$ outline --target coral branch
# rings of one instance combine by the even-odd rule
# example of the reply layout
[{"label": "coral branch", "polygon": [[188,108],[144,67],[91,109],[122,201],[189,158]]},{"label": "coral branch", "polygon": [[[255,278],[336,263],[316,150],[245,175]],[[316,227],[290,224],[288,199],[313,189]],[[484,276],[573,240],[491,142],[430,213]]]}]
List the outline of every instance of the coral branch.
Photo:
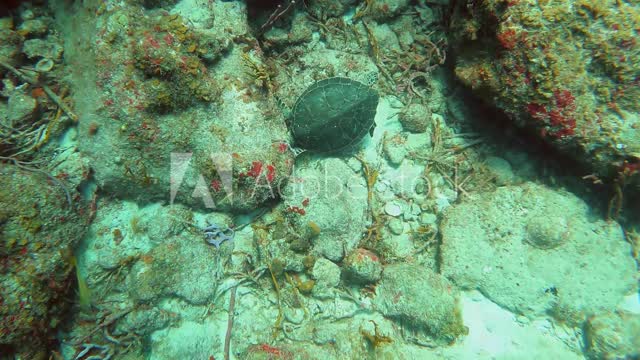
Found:
[{"label": "coral branch", "polygon": [[231,336],[234,318],[234,313],[235,301],[237,286],[234,286],[231,290],[229,303],[228,322],[227,328],[224,345],[224,359],[229,360],[230,358],[229,354],[230,350],[230,346]]},{"label": "coral branch", "polygon": [[276,9],[273,12],[265,23],[261,27],[259,33],[261,34],[265,32],[272,27],[274,23],[295,6],[296,2],[294,0],[290,0],[287,4],[283,9],[282,5],[278,5]]}]

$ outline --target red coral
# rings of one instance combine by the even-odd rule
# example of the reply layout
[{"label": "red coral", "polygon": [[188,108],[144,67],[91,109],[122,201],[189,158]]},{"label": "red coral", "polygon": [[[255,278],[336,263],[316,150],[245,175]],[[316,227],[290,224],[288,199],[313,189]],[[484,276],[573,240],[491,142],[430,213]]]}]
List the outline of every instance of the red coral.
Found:
[{"label": "red coral", "polygon": [[271,346],[265,343],[259,345],[255,345],[250,348],[250,352],[262,353],[266,355],[268,359],[289,359],[293,358],[292,353],[284,349],[279,348]]},{"label": "red coral", "polygon": [[509,29],[497,34],[497,38],[503,48],[506,49],[510,50],[515,48],[518,40],[516,31],[512,29]]},{"label": "red coral", "polygon": [[360,262],[362,262],[366,260],[370,260],[374,262],[378,262],[379,261],[379,257],[374,253],[368,250],[362,248],[358,248],[357,250],[356,248],[356,259]]},{"label": "red coral", "polygon": [[173,45],[174,39],[174,38],[171,34],[167,33],[163,38],[166,44],[170,46]]},{"label": "red coral", "polygon": [[569,90],[554,90],[554,96],[556,104],[559,108],[564,109],[566,108],[572,110],[575,108],[575,98]]},{"label": "red coral", "polygon": [[556,89],[553,93],[553,104],[551,109],[538,103],[529,103],[526,107],[526,111],[535,119],[543,121],[551,128],[541,132],[542,137],[548,134],[556,138],[561,138],[574,135],[576,127],[576,121],[574,117],[575,105],[575,98],[569,90],[564,90]]},{"label": "red coral", "polygon": [[154,48],[158,49],[159,47],[160,49],[160,45],[158,41],[150,35],[148,35],[146,39],[148,44]]},{"label": "red coral", "polygon": [[281,153],[285,153],[288,149],[288,144],[286,143],[279,143],[278,146],[278,151]]},{"label": "red coral", "polygon": [[547,109],[542,105],[535,103],[529,103],[526,108],[527,108],[527,112],[533,117],[537,119],[543,119],[547,114]]},{"label": "red coral", "polygon": [[267,171],[266,178],[269,183],[273,182],[275,178],[276,172],[275,168],[273,165],[269,164],[268,166],[267,164]]},{"label": "red coral", "polygon": [[575,134],[576,124],[576,120],[572,118],[568,118],[560,117],[559,121],[560,121],[557,125],[559,128],[554,131],[550,132],[551,135],[557,138],[561,138],[569,136],[573,136]]},{"label": "red coral", "polygon": [[562,138],[570,136],[572,136],[575,134],[575,130],[572,128],[566,127],[564,127],[551,133],[551,135],[557,138]]},{"label": "red coral", "polygon": [[565,121],[565,119],[558,109],[555,109],[550,112],[549,113],[550,124],[553,126],[558,126],[562,125]]},{"label": "red coral", "polygon": [[630,162],[625,160],[622,166],[621,173],[625,175],[625,176],[629,176],[634,174],[640,172],[640,160],[639,160],[635,162]]},{"label": "red coral", "polygon": [[289,206],[287,209],[288,212],[296,213],[300,215],[304,216],[306,213],[305,209],[301,208],[297,206]]},{"label": "red coral", "polygon": [[215,189],[214,190],[214,191],[219,192],[221,189],[221,184],[220,180],[215,180],[211,181],[211,188]]},{"label": "red coral", "polygon": [[262,172],[263,164],[259,161],[253,161],[252,164],[251,168],[247,173],[247,175],[252,177],[257,178]]},{"label": "red coral", "polygon": [[278,356],[281,355],[281,350],[275,347],[273,347],[267,344],[262,344],[259,349],[267,353]]}]

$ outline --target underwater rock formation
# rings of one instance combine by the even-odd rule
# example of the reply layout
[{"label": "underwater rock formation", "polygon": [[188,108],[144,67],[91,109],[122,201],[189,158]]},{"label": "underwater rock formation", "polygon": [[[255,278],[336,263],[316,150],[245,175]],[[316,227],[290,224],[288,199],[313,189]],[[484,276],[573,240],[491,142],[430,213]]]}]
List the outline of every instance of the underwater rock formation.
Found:
[{"label": "underwater rock formation", "polygon": [[617,311],[596,316],[588,320],[585,332],[587,352],[588,356],[593,359],[631,359],[640,357],[640,314],[637,314],[624,311]]},{"label": "underwater rock formation", "polygon": [[[296,180],[289,182],[284,190],[285,203],[293,218],[293,227],[297,233],[303,234],[310,221],[314,222],[320,230],[318,235],[313,238],[313,251],[333,261],[340,261],[345,255],[345,251],[349,252],[357,247],[366,221],[366,186],[363,178],[339,158],[330,158],[319,161],[311,161],[305,164],[300,164],[296,170],[295,175]],[[295,211],[297,208],[304,211]]]},{"label": "underwater rock formation", "polygon": [[[247,32],[249,26],[234,23],[232,27],[224,21],[217,21],[214,25],[194,22],[177,14],[143,12],[140,8],[123,6],[107,10],[97,21],[91,53],[96,59],[82,59],[82,55],[76,55],[78,61],[94,62],[96,67],[77,73],[77,85],[89,93],[98,94],[93,100],[86,98],[78,100],[87,115],[79,125],[79,147],[83,155],[91,159],[96,181],[102,189],[118,197],[147,203],[154,201],[173,201],[201,208],[235,210],[251,210],[279,195],[278,187],[283,185],[293,165],[293,154],[288,147],[288,133],[280,110],[251,71],[264,68],[260,53],[249,53],[255,40]],[[246,9],[238,3],[216,3],[210,10],[210,16],[219,19],[246,19]],[[85,72],[96,72],[95,84],[84,80],[91,75]]]},{"label": "underwater rock formation", "polygon": [[502,110],[517,124],[535,130],[545,140],[602,176],[624,178],[620,181],[640,183],[640,104],[637,100],[640,96],[640,45],[637,41],[640,24],[640,5],[636,2],[575,0],[567,1],[516,1],[490,0],[486,1],[459,1],[450,21],[452,49],[455,55],[455,75],[465,84],[489,103]]},{"label": "underwater rock formation", "polygon": [[85,234],[87,209],[70,207],[63,189],[54,184],[42,173],[25,170],[13,165],[0,164],[0,254],[0,349],[9,349],[7,353],[14,351],[21,359],[45,359],[49,338],[53,336],[69,307],[68,299],[73,282],[71,261],[73,248]]},{"label": "underwater rock formation", "polygon": [[461,312],[458,306],[459,292],[447,279],[421,266],[410,264],[394,264],[385,267],[381,281],[377,288],[375,302],[377,309],[386,316],[412,326],[422,331],[437,343],[452,343],[458,336],[468,333],[462,322]]},{"label": "underwater rock formation", "polygon": [[357,284],[374,284],[380,279],[382,271],[382,264],[380,258],[373,252],[363,248],[357,248],[345,258],[344,265],[344,272],[343,276],[345,281]]},{"label": "underwater rock formation", "polygon": [[[369,359],[578,358],[584,317],[614,308],[618,299],[634,286],[634,270],[617,224],[593,220],[581,200],[537,186],[509,187],[493,193],[497,186],[547,180],[529,156],[489,135],[472,130],[475,118],[451,105],[465,101],[446,73],[447,46],[444,19],[448,0],[348,0],[266,1],[140,0],[118,1],[89,0],[66,4],[63,18],[78,17],[63,32],[65,64],[34,57],[28,63],[42,69],[73,71],[73,104],[80,118],[56,145],[82,159],[75,165],[57,156],[55,170],[71,166],[82,171],[64,178],[84,195],[98,184],[88,235],[76,248],[83,282],[95,297],[68,316],[51,349],[66,359],[274,359]],[[368,104],[365,131],[374,120],[378,128],[371,137],[361,130],[346,140],[363,140],[352,154],[325,156],[292,148],[296,103],[306,88],[330,79],[349,78],[380,94],[380,101]],[[16,122],[32,119],[36,96],[28,91],[14,96],[10,110]],[[596,326],[593,353],[610,352],[600,344],[613,342],[604,326]],[[57,51],[30,40],[27,55],[56,57]],[[333,110],[320,105],[299,124]],[[335,145],[335,130],[327,131],[318,143]],[[39,22],[25,24],[44,41]],[[564,106],[571,109],[570,97],[559,91]],[[9,53],[25,49],[8,44]],[[317,101],[298,102],[311,108]]]},{"label": "underwater rock formation", "polygon": [[575,325],[581,324],[587,317],[601,312],[615,309],[624,296],[636,290],[636,267],[629,244],[625,242],[621,227],[617,223],[594,218],[587,204],[573,195],[532,184],[499,188],[493,193],[481,194],[446,211],[442,231],[442,273],[462,288],[479,290],[493,301],[514,312],[532,317],[549,314],[559,320]]}]

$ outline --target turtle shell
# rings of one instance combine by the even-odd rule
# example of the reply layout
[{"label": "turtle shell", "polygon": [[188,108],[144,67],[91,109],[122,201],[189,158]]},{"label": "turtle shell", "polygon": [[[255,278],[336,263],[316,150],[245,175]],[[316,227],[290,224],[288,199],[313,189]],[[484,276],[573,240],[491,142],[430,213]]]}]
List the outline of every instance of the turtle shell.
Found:
[{"label": "turtle shell", "polygon": [[361,83],[347,78],[335,77],[319,81],[311,85],[299,98],[293,107],[290,125],[294,140],[296,145],[305,149],[318,152],[333,152],[341,150],[360,141],[365,134],[375,127],[374,120],[379,97],[376,91]]}]

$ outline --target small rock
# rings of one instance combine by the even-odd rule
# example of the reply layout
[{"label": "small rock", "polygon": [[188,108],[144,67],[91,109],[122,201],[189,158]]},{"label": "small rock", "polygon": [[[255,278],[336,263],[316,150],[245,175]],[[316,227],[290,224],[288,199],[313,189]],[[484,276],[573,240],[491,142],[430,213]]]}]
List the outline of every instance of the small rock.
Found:
[{"label": "small rock", "polygon": [[330,288],[338,286],[340,281],[341,273],[340,267],[334,263],[324,258],[318,258],[315,263],[312,272],[313,277],[316,281],[316,285],[314,289]]},{"label": "small rock", "polygon": [[[380,48],[388,49],[391,51],[401,51],[399,41],[395,31],[392,30],[388,23],[380,23],[376,24],[374,23],[371,27],[373,35],[376,39],[377,43],[382,47]],[[395,2],[396,0],[392,0]]]},{"label": "small rock", "polygon": [[5,30],[12,30],[14,25],[13,20],[11,17],[4,17],[0,18],[0,31]]},{"label": "small rock", "polygon": [[386,317],[396,320],[423,330],[436,341],[444,343],[451,343],[455,338],[468,332],[463,323],[461,313],[458,304],[459,293],[446,278],[421,266],[409,264],[386,265],[381,281],[377,287],[375,301],[376,308]]},{"label": "small rock", "polygon": [[514,181],[514,175],[510,163],[504,159],[498,157],[490,156],[485,160],[485,164],[491,171],[496,177],[497,185],[506,185]]},{"label": "small rock", "polygon": [[380,0],[371,3],[371,11],[367,14],[377,20],[382,20],[391,18],[400,14],[409,6],[409,0]]},{"label": "small rock", "polygon": [[230,45],[230,41],[227,37],[220,36],[216,33],[212,31],[209,31],[201,33],[203,34],[200,40],[199,50],[203,52],[201,56],[204,62],[211,64],[216,62],[220,58],[224,52],[228,50]]},{"label": "small rock", "polygon": [[299,43],[303,42],[308,41],[312,38],[312,29],[309,25],[309,20],[304,13],[295,13],[292,22],[291,26],[291,30],[289,33],[289,41],[293,43]]},{"label": "small rock", "polygon": [[403,233],[404,227],[403,221],[397,218],[395,218],[390,220],[388,226],[391,232],[396,235],[400,235]]},{"label": "small rock", "polygon": [[46,34],[48,30],[47,24],[43,20],[37,19],[27,20],[22,23],[18,30],[26,36],[33,37],[38,37]]},{"label": "small rock", "polygon": [[429,7],[426,6],[422,7],[418,7],[416,8],[418,13],[419,18],[422,20],[422,24],[424,24],[424,26],[428,26],[432,24],[437,21],[437,17],[434,13],[434,11]]},{"label": "small rock", "polygon": [[31,9],[26,9],[21,13],[21,17],[23,21],[31,20],[35,18],[35,15]]},{"label": "small rock", "polygon": [[382,271],[382,266],[379,257],[374,253],[366,249],[358,248],[346,257],[344,267],[345,271],[344,275],[346,280],[359,284],[368,284],[377,282],[380,279]]},{"label": "small rock", "polygon": [[614,313],[607,313],[590,318],[587,323],[586,330],[586,345],[588,353],[595,359],[634,359],[640,357],[640,314],[636,314],[623,311],[619,311]]},{"label": "small rock", "polygon": [[396,166],[400,165],[405,158],[408,152],[406,147],[399,143],[394,142],[389,140],[384,142],[383,147],[384,152],[387,159],[391,165]]},{"label": "small rock", "polygon": [[427,180],[423,178],[419,178],[416,180],[415,191],[418,194],[424,194],[429,192],[430,185]]},{"label": "small rock", "polygon": [[389,202],[385,205],[384,209],[386,214],[392,216],[397,217],[401,215],[402,213],[402,208],[398,203],[394,202]]},{"label": "small rock", "polygon": [[408,211],[404,213],[404,219],[407,220],[417,220],[418,215],[422,212],[421,211],[420,206],[416,203],[412,203],[409,207]]},{"label": "small rock", "polygon": [[388,187],[387,183],[382,181],[377,181],[375,185],[375,189],[376,191],[381,193],[386,191]]},{"label": "small rock", "polygon": [[402,48],[405,49],[409,48],[414,42],[415,40],[410,32],[401,32],[398,36],[398,40]]},{"label": "small rock", "polygon": [[354,0],[341,1],[343,0],[334,1],[336,0],[328,1],[324,0],[324,1],[315,0],[306,2],[306,11],[310,14],[316,18],[338,17],[342,15],[349,7],[349,5],[354,3]]},{"label": "small rock", "polygon": [[423,225],[431,225],[435,224],[437,220],[437,216],[435,214],[426,212],[420,215],[419,222]]},{"label": "small rock", "polygon": [[287,321],[292,323],[295,324],[301,324],[305,318],[305,312],[303,309],[297,308],[286,308],[284,315]]},{"label": "small rock", "polygon": [[567,221],[563,216],[549,217],[548,218],[537,216],[533,216],[528,219],[526,230],[528,236],[524,239],[528,244],[541,249],[550,249],[555,248],[563,244],[567,239],[570,232]]},{"label": "small rock", "polygon": [[457,198],[457,194],[453,190],[449,191],[449,189],[445,189],[441,192],[436,194],[435,201],[435,206],[438,212],[442,212],[446,209],[450,207]]},{"label": "small rock", "polygon": [[30,59],[39,58],[48,58],[55,61],[61,58],[63,51],[63,47],[56,42],[58,41],[50,36],[47,40],[37,39],[32,39],[24,41],[23,51],[26,56]]},{"label": "small rock", "polygon": [[164,328],[169,324],[170,320],[163,311],[155,307],[145,308],[137,309],[133,311],[116,323],[116,333],[129,333],[135,330],[137,334],[146,336],[157,330]]},{"label": "small rock", "polygon": [[431,121],[431,110],[426,106],[421,104],[415,103],[416,104],[411,104],[404,108],[402,112],[399,115],[399,120],[402,125],[404,130],[416,133],[425,133]]},{"label": "small rock", "polygon": [[44,58],[37,62],[35,66],[36,71],[41,72],[48,72],[52,70],[54,65],[54,62],[50,59],[46,58]]},{"label": "small rock", "polygon": [[148,9],[164,7],[171,7],[175,5],[178,1],[179,0],[143,0],[142,3],[144,7]]},{"label": "small rock", "polygon": [[34,115],[37,109],[37,101],[32,97],[27,95],[20,91],[15,91],[10,97],[8,101],[8,117],[9,123],[13,125],[18,124],[29,121]]},{"label": "small rock", "polygon": [[13,65],[15,65],[20,54],[20,46],[22,41],[22,37],[16,32],[9,29],[2,29],[1,27],[4,26],[0,24],[0,45],[0,58],[6,59],[3,60]]}]

